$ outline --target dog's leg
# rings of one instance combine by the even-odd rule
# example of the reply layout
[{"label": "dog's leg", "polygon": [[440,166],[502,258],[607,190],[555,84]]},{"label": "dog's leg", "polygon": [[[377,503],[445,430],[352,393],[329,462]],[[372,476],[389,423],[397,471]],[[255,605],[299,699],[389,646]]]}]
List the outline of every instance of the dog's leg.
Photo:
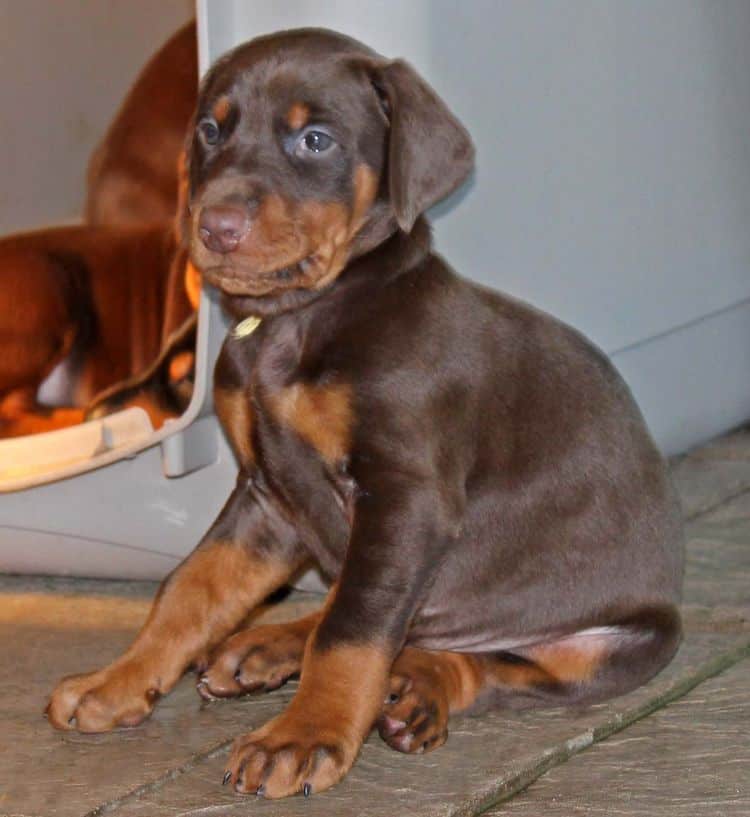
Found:
[{"label": "dog's leg", "polygon": [[466,709],[472,705],[487,682],[485,662],[481,656],[441,651],[428,651],[406,646],[394,663],[389,688],[377,726],[382,739],[395,750],[408,753],[421,753],[440,747],[448,737],[447,727],[449,714]]},{"label": "dog's leg", "polygon": [[353,527],[340,580],[306,645],[299,689],[286,711],[258,730],[237,740],[228,761],[227,776],[239,792],[256,792],[273,798],[326,789],[342,778],[354,762],[363,741],[381,712],[392,662],[403,645],[409,623],[420,600],[432,567],[440,562],[438,549],[447,545],[456,526],[444,498],[429,480],[422,481],[395,469],[382,470],[369,461],[367,470],[354,477],[363,492],[357,502]]},{"label": "dog's leg", "polygon": [[517,648],[512,651],[483,655],[405,648],[394,663],[389,690],[378,726],[381,737],[395,750],[410,753],[429,751],[446,742],[448,714],[500,706],[517,709],[549,706],[590,704],[624,693],[644,683],[670,661],[679,643],[680,629],[677,613],[667,610],[648,610],[620,625],[585,629],[563,637]]},{"label": "dog's leg", "polygon": [[478,700],[478,709],[490,706],[506,706],[519,709],[563,705],[588,705],[629,692],[645,683],[669,663],[678,648],[681,638],[681,624],[678,610],[666,607],[646,608],[616,623],[591,627],[563,636],[516,648],[509,652],[500,652],[486,657],[487,684]]},{"label": "dog's leg", "polygon": [[284,582],[303,561],[294,530],[267,503],[262,493],[246,476],[240,475],[237,486],[217,520],[199,546],[163,583],[144,627],[124,655],[102,670],[63,679],[52,694],[47,710],[50,721],[56,728],[95,732],[106,731],[119,726],[133,726],[150,714],[156,700],[171,689],[190,665],[201,660],[211,648],[228,636],[253,606]]},{"label": "dog's leg", "polygon": [[53,430],[81,422],[84,412],[71,408],[46,409],[37,403],[36,396],[38,387],[60,361],[69,354],[77,341],[80,329],[71,302],[78,289],[77,270],[67,268],[63,262],[33,248],[15,249],[5,243],[0,250],[0,398],[0,437],[13,437]]},{"label": "dog's leg", "polygon": [[200,677],[197,688],[202,697],[206,699],[236,696],[258,690],[270,691],[281,686],[291,677],[300,672],[306,642],[322,616],[319,611],[297,620],[249,628],[233,635],[217,648],[206,671]]}]

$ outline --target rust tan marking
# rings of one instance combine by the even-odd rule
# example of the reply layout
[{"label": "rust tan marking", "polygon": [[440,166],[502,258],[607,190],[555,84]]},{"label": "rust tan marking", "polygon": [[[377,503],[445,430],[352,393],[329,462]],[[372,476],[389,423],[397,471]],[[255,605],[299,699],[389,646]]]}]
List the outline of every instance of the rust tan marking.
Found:
[{"label": "rust tan marking", "polygon": [[249,396],[243,389],[225,389],[216,387],[214,391],[214,402],[215,410],[222,427],[228,438],[235,455],[243,467],[253,463],[255,459],[252,442],[253,426],[253,419]]},{"label": "rust tan marking", "polygon": [[227,96],[222,96],[217,100],[212,109],[212,115],[216,122],[220,125],[224,122],[231,109],[231,102]]},{"label": "rust tan marking", "polygon": [[572,636],[548,643],[544,643],[525,648],[522,652],[523,656],[531,661],[557,681],[565,683],[586,682],[591,681],[613,649],[614,643],[613,636],[591,634],[589,635]]},{"label": "rust tan marking", "polygon": [[315,448],[329,465],[333,465],[345,459],[350,451],[353,422],[352,388],[346,384],[330,384],[319,386],[296,383],[273,395],[269,401],[271,410],[279,422],[292,428],[304,439]]},{"label": "rust tan marking", "polygon": [[323,238],[316,246],[314,255],[320,269],[319,276],[314,285],[316,289],[324,288],[338,276],[348,262],[353,240],[366,221],[367,214],[377,194],[378,178],[372,169],[364,163],[356,166],[353,182],[353,198],[351,210],[342,212],[329,210],[326,215],[331,219],[323,233]]},{"label": "rust tan marking", "polygon": [[183,380],[192,374],[194,368],[195,358],[194,352],[186,350],[174,355],[169,362],[168,371],[168,378],[171,383],[177,383]]},{"label": "rust tan marking", "polygon": [[486,674],[482,661],[475,656],[444,651],[429,651],[405,646],[393,665],[393,673],[411,678],[418,676],[427,683],[440,686],[442,694],[446,699],[450,713],[465,710],[473,704],[486,682]]},{"label": "rust tan marking", "polygon": [[184,282],[185,289],[189,302],[194,310],[198,309],[200,300],[201,284],[201,277],[200,273],[194,265],[188,260],[185,267]]},{"label": "rust tan marking", "polygon": [[487,676],[492,685],[499,685],[513,689],[524,690],[537,686],[555,683],[557,679],[535,664],[526,664],[503,660],[501,657],[494,659],[488,659]]},{"label": "rust tan marking", "polygon": [[310,110],[308,106],[301,102],[295,102],[289,109],[287,113],[286,119],[289,126],[292,130],[300,130],[308,123],[310,116]]},{"label": "rust tan marking", "polygon": [[293,717],[313,708],[322,716],[322,721],[332,725],[338,720],[350,728],[352,737],[359,743],[368,733],[380,710],[392,660],[390,650],[374,645],[348,645],[334,646],[320,653],[314,649],[315,638],[314,633],[307,641],[302,667],[302,674],[305,679],[287,712]]},{"label": "rust tan marking", "polygon": [[145,624],[129,649],[113,663],[98,672],[68,677],[61,682],[53,693],[47,711],[51,723],[58,728],[92,732],[107,731],[118,726],[134,725],[147,717],[158,697],[171,689],[189,665],[230,634],[251,608],[286,581],[297,566],[252,554],[243,544],[214,539],[199,546],[162,585]]},{"label": "rust tan marking", "polygon": [[271,798],[282,797],[300,791],[305,783],[310,783],[313,792],[319,792],[338,782],[351,767],[382,706],[391,659],[388,650],[374,645],[340,645],[319,653],[313,648],[314,634],[308,641],[302,666],[300,687],[286,710],[261,728],[235,742],[227,765],[237,791],[255,791],[263,783],[265,796]]}]

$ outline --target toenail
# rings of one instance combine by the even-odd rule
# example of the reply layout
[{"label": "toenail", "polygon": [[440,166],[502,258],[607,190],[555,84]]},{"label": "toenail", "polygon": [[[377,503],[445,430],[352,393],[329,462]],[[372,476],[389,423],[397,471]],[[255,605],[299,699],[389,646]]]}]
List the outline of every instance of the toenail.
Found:
[{"label": "toenail", "polygon": [[231,771],[227,770],[224,775],[222,782],[222,785],[226,785],[229,781],[231,777]]},{"label": "toenail", "polygon": [[264,797],[265,795],[265,786],[262,784],[257,787],[256,792],[255,792],[257,797]]},{"label": "toenail", "polygon": [[310,783],[306,782],[303,787],[303,795],[307,798],[311,794],[312,788]]},{"label": "toenail", "polygon": [[155,688],[151,688],[147,690],[145,697],[148,703],[152,705],[160,699],[162,695],[159,689]]}]

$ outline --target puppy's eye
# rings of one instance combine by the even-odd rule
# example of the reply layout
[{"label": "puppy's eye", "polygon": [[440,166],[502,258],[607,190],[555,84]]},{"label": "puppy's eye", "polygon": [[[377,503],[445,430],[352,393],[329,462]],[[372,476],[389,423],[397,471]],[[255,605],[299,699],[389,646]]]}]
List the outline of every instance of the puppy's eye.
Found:
[{"label": "puppy's eye", "polygon": [[320,154],[329,151],[335,144],[334,139],[327,133],[318,129],[311,129],[305,131],[300,137],[296,146],[295,152],[299,154]]},{"label": "puppy's eye", "polygon": [[213,145],[217,144],[220,138],[220,129],[216,121],[211,118],[205,118],[198,123],[198,128],[205,143],[209,145]]}]

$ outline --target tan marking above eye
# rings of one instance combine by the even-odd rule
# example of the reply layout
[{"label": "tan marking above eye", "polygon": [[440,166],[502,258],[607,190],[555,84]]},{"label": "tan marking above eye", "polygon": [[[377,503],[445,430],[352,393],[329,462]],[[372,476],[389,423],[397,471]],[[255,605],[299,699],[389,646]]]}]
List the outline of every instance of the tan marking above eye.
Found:
[{"label": "tan marking above eye", "polygon": [[212,116],[219,125],[224,122],[231,108],[231,103],[228,97],[222,96],[217,100],[212,109]]},{"label": "tan marking above eye", "polygon": [[295,102],[289,109],[287,113],[286,120],[289,126],[293,130],[299,130],[305,126],[308,122],[310,117],[310,110],[308,106],[300,102]]},{"label": "tan marking above eye", "polygon": [[347,384],[329,384],[322,386],[297,383],[283,389],[270,398],[270,409],[279,422],[294,429],[300,436],[316,449],[329,465],[333,465],[345,459],[349,455],[354,417],[352,401],[352,388]]}]

